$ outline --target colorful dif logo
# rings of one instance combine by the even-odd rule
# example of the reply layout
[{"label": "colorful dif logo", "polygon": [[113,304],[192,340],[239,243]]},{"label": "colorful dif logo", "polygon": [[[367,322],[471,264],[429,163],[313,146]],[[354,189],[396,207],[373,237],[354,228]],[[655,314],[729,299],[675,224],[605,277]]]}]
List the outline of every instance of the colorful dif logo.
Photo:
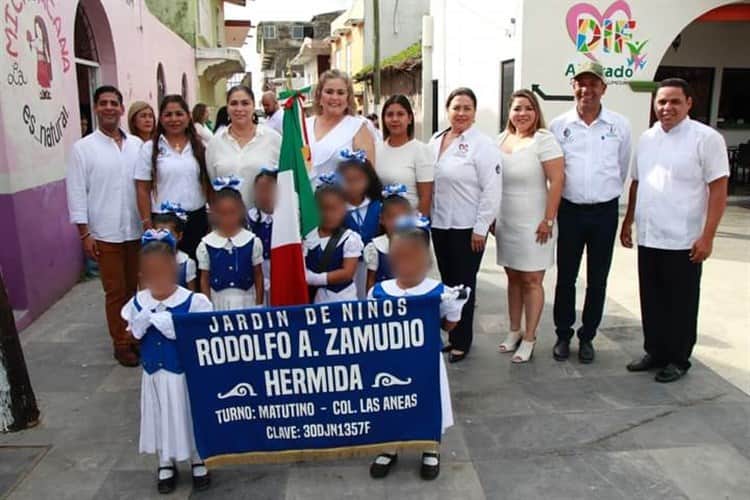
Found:
[{"label": "colorful dif logo", "polygon": [[633,39],[638,26],[637,21],[632,17],[630,5],[625,0],[615,0],[603,13],[592,4],[583,2],[573,5],[569,10],[566,16],[566,25],[569,36],[576,47],[577,52],[594,61],[599,61],[603,57],[608,58],[621,55],[625,58],[624,65],[612,67],[605,66],[605,77],[632,77],[635,72],[641,70],[645,67],[647,54],[643,52],[648,40],[638,41]]}]

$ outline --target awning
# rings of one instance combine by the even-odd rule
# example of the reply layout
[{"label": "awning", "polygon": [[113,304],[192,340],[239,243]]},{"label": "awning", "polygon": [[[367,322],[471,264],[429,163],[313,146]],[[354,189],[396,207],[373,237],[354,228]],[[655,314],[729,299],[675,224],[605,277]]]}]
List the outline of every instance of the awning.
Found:
[{"label": "awning", "polygon": [[237,73],[244,73],[246,66],[244,59],[238,49],[222,47],[223,48],[196,48],[196,65],[198,76],[206,79],[211,82],[215,82],[222,78],[228,77]]}]

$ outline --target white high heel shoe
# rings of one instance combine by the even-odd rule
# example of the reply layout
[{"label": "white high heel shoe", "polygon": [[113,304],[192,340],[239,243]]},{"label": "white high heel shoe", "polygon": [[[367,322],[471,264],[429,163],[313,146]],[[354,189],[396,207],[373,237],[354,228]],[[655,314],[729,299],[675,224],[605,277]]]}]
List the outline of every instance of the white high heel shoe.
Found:
[{"label": "white high heel shoe", "polygon": [[536,341],[530,341],[522,340],[519,347],[515,352],[512,358],[512,363],[524,363],[528,362],[533,355],[533,351],[535,346]]},{"label": "white high heel shoe", "polygon": [[522,338],[521,330],[514,331],[510,330],[507,335],[505,339],[498,347],[498,351],[502,353],[506,353],[513,352],[518,346]]}]

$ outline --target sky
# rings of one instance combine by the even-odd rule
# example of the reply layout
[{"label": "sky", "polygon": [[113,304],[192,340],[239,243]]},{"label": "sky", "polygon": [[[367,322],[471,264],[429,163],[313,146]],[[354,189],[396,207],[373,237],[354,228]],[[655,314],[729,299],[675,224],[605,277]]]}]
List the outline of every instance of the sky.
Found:
[{"label": "sky", "polygon": [[[240,20],[250,20],[253,26],[263,21],[309,21],[313,15],[328,12],[347,9],[351,6],[352,0],[246,0],[246,6],[242,7],[228,3],[224,3],[225,19]],[[256,51],[255,27],[250,30],[250,36],[246,41],[241,51],[246,63],[246,71],[252,72],[254,76],[253,89],[257,95],[260,90],[259,85],[260,77],[255,75],[260,75],[260,59]]]}]

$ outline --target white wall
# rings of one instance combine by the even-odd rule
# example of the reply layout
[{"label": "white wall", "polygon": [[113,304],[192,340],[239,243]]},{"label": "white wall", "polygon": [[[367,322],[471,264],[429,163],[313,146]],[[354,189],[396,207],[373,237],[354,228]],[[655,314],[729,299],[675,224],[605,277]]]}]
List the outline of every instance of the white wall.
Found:
[{"label": "white wall", "polygon": [[[380,0],[380,54],[381,60],[398,53],[421,39],[422,16],[429,12],[430,0]],[[373,0],[364,0],[364,15],[365,19],[364,32],[364,65],[372,65],[374,58],[373,20]]]},{"label": "white wall", "polygon": [[[495,134],[499,131],[500,111],[500,62],[507,59],[516,59],[516,81],[520,75],[519,44],[521,37],[521,0],[480,0],[476,1],[432,0],[430,6],[431,14],[434,18],[433,75],[422,77],[438,80],[438,118],[441,127],[445,125],[445,99],[452,89],[462,86],[468,86],[476,93],[478,102],[477,125],[488,134]],[[515,25],[511,24],[511,17],[516,20]]]},{"label": "white wall", "polygon": [[[722,73],[724,68],[750,68],[750,22],[697,22],[688,26],[681,34],[681,42],[677,50],[669,48],[660,64],[670,66],[705,67],[715,67],[715,73],[710,124],[716,128],[722,80]],[[717,129],[723,134],[729,145],[735,145],[750,139],[750,129],[738,130],[727,130]],[[748,89],[748,98],[750,98],[750,89]]]},{"label": "white wall", "polygon": [[[571,63],[575,66],[589,59],[578,51],[568,32],[566,21],[567,14],[580,0],[479,0],[475,1],[453,0],[431,0],[431,12],[435,19],[434,78],[439,79],[440,119],[444,119],[442,102],[449,91],[458,86],[470,86],[478,95],[477,125],[486,133],[495,134],[499,131],[500,60],[515,58],[516,88],[537,84],[548,94],[571,95],[570,76],[565,73]],[[631,19],[636,21],[636,28],[632,33],[632,41],[648,41],[641,53],[646,55],[646,64],[630,77],[613,78],[604,100],[606,106],[625,115],[631,120],[635,138],[648,127],[650,94],[632,92],[625,80],[651,80],[665,52],[680,31],[702,14],[718,6],[733,3],[729,0],[630,0],[625,2]],[[628,53],[604,53],[601,42],[592,55],[609,68],[627,68]],[[570,108],[573,103],[543,101],[543,111],[548,120]],[[589,0],[589,4],[601,13],[615,2],[611,0]],[[516,18],[515,36],[507,36],[513,30],[509,18]],[[614,19],[625,19],[623,11],[614,12]]]}]

